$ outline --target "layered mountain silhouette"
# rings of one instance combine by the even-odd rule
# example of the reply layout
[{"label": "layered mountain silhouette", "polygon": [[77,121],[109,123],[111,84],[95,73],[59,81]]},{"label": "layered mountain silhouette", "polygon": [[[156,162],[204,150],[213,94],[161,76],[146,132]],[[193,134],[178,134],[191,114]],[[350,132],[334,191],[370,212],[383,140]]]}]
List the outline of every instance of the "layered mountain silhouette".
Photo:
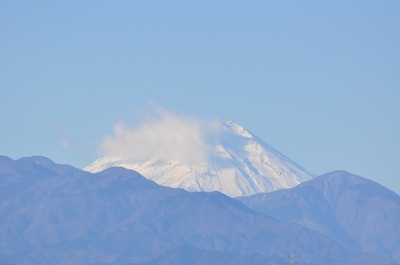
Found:
[{"label": "layered mountain silhouette", "polygon": [[160,159],[155,157],[147,161],[141,161],[131,160],[123,157],[107,156],[100,158],[84,169],[94,173],[110,167],[123,167],[134,170],[161,185],[184,189],[190,191],[218,191],[232,197],[241,196],[246,196],[262,192],[268,192],[285,188],[290,188],[310,179],[314,176],[302,167],[266,143],[237,123],[229,122],[221,125],[221,131],[213,140],[214,144],[210,146],[210,153],[207,161],[189,162],[185,161]]},{"label": "layered mountain silhouette", "polygon": [[[111,168],[99,173],[94,174],[65,165],[56,164],[44,157],[34,157],[15,160],[5,157],[0,157],[0,263],[17,264],[195,264],[284,264],[289,262],[291,256],[306,264],[335,264],[339,262],[351,264],[389,264],[386,259],[358,251],[350,250],[331,237],[297,224],[282,222],[250,209],[237,200],[216,192],[197,192],[191,193],[184,190],[160,186],[133,171],[122,168]],[[360,222],[356,217],[353,222]]]},{"label": "layered mountain silhouette", "polygon": [[359,251],[369,252],[385,257],[400,263],[400,196],[397,194],[374,182],[344,171],[334,171],[311,180],[291,189],[255,195],[238,199],[251,209],[287,223],[296,223],[333,238],[348,248]]}]

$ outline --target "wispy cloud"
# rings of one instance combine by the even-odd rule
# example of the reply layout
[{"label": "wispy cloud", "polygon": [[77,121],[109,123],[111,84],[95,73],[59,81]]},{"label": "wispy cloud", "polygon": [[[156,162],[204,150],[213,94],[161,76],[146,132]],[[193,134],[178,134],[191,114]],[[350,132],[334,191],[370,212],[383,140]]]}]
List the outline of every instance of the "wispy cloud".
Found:
[{"label": "wispy cloud", "polygon": [[48,124],[44,126],[44,132],[49,139],[51,139],[56,143],[58,148],[60,147],[65,150],[70,150],[73,146],[73,145],[68,136],[66,131],[61,125],[57,124]]},{"label": "wispy cloud", "polygon": [[60,146],[61,144],[62,148],[67,149],[69,149],[71,145],[69,141],[67,140],[69,139],[63,138],[60,140]]},{"label": "wispy cloud", "polygon": [[114,126],[114,135],[105,137],[100,147],[100,154],[106,156],[117,156],[129,161],[145,161],[153,158],[171,160],[178,160],[188,162],[202,162],[208,159],[210,151],[216,140],[215,134],[218,134],[223,127],[221,122],[214,120],[203,121],[198,119],[177,114],[159,107],[156,109],[157,117],[148,118],[141,122],[138,126],[132,127],[119,123]]}]

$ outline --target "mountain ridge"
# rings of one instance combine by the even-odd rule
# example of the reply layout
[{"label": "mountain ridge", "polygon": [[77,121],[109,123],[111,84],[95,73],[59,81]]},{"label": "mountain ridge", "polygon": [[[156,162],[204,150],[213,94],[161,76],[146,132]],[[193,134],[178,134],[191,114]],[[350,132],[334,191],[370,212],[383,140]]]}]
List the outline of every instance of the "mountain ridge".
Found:
[{"label": "mountain ridge", "polygon": [[375,182],[342,170],[338,170],[320,176],[299,185],[289,190],[281,190],[270,193],[258,194],[247,197],[237,198],[250,208],[258,212],[265,214],[283,222],[299,224],[333,238],[350,249],[378,254],[400,263],[400,230],[397,225],[400,221],[400,196],[392,191]]},{"label": "mountain ridge", "polygon": [[[178,259],[177,264],[194,264],[186,257],[192,253],[208,264],[210,259],[203,259],[212,252],[212,260],[221,262],[228,260],[238,264],[242,261],[252,261],[256,265],[264,264],[274,258],[285,259],[290,256],[290,250],[294,249],[299,258],[309,263],[323,256],[327,261],[334,260],[335,255],[340,255],[342,260],[361,263],[373,261],[383,264],[390,263],[372,255],[348,250],[330,238],[296,224],[286,224],[260,213],[255,212],[237,200],[218,192],[197,192],[191,193],[184,190],[161,186],[145,178],[138,173],[124,168],[111,168],[96,174],[89,173],[66,165],[59,165],[52,162],[42,163],[37,158],[0,162],[0,262],[35,264],[157,264],[158,257],[168,260]],[[10,196],[4,196],[6,190]]]}]

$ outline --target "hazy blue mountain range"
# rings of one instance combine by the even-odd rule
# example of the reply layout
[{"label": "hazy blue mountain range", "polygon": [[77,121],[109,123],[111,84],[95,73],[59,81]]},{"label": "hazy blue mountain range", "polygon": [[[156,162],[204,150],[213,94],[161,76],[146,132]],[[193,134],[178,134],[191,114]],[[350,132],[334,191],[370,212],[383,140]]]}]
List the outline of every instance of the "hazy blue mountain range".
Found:
[{"label": "hazy blue mountain range", "polygon": [[[291,254],[295,257],[299,264],[339,264],[389,264],[385,259],[372,254],[367,254],[340,244],[341,240],[331,235],[327,236],[298,224],[283,222],[292,220],[278,220],[250,209],[240,202],[217,192],[197,192],[191,193],[183,190],[160,186],[133,171],[121,168],[113,168],[94,174],[66,165],[56,164],[44,157],[23,158],[15,161],[5,157],[0,157],[0,263],[19,264],[141,264],[145,265],[158,264],[264,264],[269,263],[284,264],[289,262]],[[395,227],[398,222],[394,224],[381,223],[382,226]],[[357,217],[352,222],[361,222]],[[332,199],[338,197],[332,193]],[[340,186],[336,192],[340,193]]]},{"label": "hazy blue mountain range", "polygon": [[334,171],[299,185],[295,188],[245,197],[238,199],[250,208],[256,211],[272,217],[280,221],[299,224],[333,238],[345,246],[353,250],[369,252],[400,262],[400,196],[380,185],[364,178],[342,171]]}]

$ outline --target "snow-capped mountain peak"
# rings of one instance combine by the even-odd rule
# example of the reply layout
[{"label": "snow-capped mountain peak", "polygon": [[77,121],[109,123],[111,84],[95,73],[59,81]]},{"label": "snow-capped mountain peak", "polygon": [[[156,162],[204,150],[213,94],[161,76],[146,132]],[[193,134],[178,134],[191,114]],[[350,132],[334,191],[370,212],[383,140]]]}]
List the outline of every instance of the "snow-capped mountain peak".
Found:
[{"label": "snow-capped mountain peak", "polygon": [[246,138],[252,138],[253,136],[249,131],[240,125],[232,121],[228,121],[226,124],[227,127],[229,128],[238,135],[239,135]]},{"label": "snow-capped mountain peak", "polygon": [[218,191],[232,197],[244,196],[286,188],[290,188],[312,178],[312,174],[307,171],[261,140],[239,124],[230,121],[224,124],[223,128],[216,137],[209,149],[208,159],[204,161],[197,161],[193,162],[153,158],[146,161],[134,161],[116,156],[106,156],[95,161],[84,169],[91,172],[97,172],[113,166],[119,166],[134,170],[161,185],[185,189],[189,191]]}]

